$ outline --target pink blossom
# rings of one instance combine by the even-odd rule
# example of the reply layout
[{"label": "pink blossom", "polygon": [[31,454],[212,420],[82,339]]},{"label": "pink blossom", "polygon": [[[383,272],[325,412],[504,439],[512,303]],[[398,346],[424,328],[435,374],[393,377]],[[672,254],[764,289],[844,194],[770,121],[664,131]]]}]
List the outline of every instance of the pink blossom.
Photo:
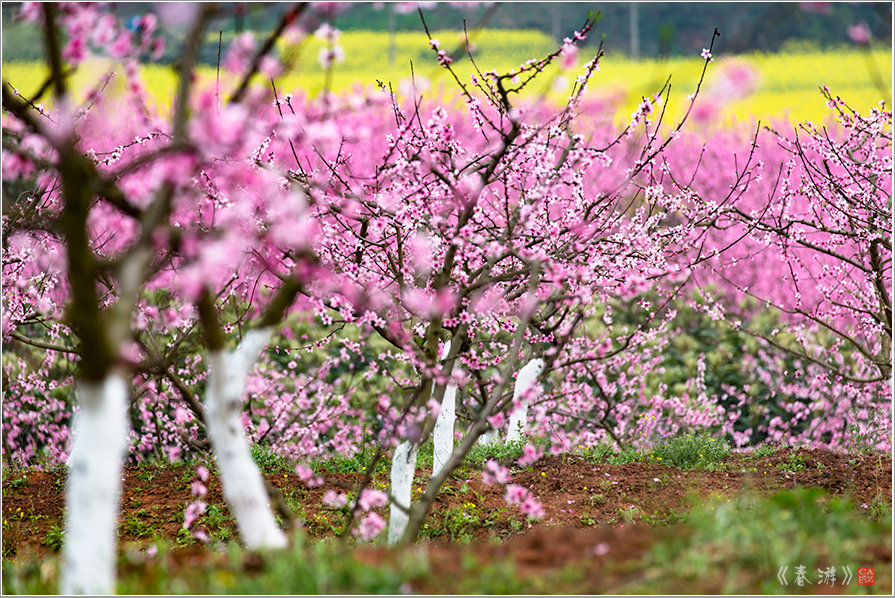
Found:
[{"label": "pink blossom", "polygon": [[318,62],[324,70],[332,68],[334,64],[338,64],[344,62],[345,58],[345,54],[343,49],[340,45],[336,44],[329,47],[321,48],[318,55]]},{"label": "pink blossom", "polygon": [[820,14],[829,14],[833,4],[829,2],[798,2],[799,8],[806,12],[814,12]]},{"label": "pink blossom", "polygon": [[520,506],[520,510],[530,518],[533,519],[539,519],[543,517],[545,513],[542,504],[531,496],[529,495]]},{"label": "pink blossom", "polygon": [[497,483],[502,485],[508,483],[510,479],[510,474],[509,470],[493,460],[489,460],[485,465],[485,469],[482,474],[483,483],[490,485]]},{"label": "pink blossom", "polygon": [[518,460],[519,465],[523,467],[528,467],[537,461],[542,455],[542,451],[531,444],[526,444],[523,449],[523,453]]},{"label": "pink blossom", "polygon": [[515,484],[506,485],[506,494],[505,499],[508,504],[513,505],[519,505],[528,498],[529,494],[528,490],[522,486]]},{"label": "pink blossom", "polygon": [[185,2],[159,2],[154,4],[154,10],[159,17],[163,26],[167,29],[178,31],[187,30],[198,15],[201,8],[201,3]]},{"label": "pink blossom", "polygon": [[340,508],[346,504],[348,497],[343,493],[338,493],[332,489],[325,491],[322,501],[326,505],[335,508]]},{"label": "pink blossom", "polygon": [[207,488],[202,482],[198,480],[194,480],[191,484],[191,493],[195,496],[202,498],[206,496],[207,492]]},{"label": "pink blossom", "polygon": [[358,504],[362,509],[367,510],[387,505],[389,501],[387,494],[379,490],[367,488],[363,491],[359,500]]},{"label": "pink blossom", "polygon": [[121,31],[113,43],[109,46],[107,51],[110,57],[119,59],[128,56],[132,51],[132,34],[128,31]]},{"label": "pink blossom", "polygon": [[496,429],[501,429],[506,422],[506,416],[503,412],[499,412],[493,415],[488,418],[488,422]]},{"label": "pink blossom", "polygon": [[385,522],[376,512],[370,512],[361,521],[359,526],[357,532],[363,540],[368,541],[373,539],[378,536],[385,527]]},{"label": "pink blossom", "polygon": [[340,2],[312,2],[311,5],[314,9],[316,11],[330,18],[334,17],[350,8],[350,3]]},{"label": "pink blossom", "polygon": [[174,422],[179,425],[184,423],[190,419],[190,412],[184,407],[180,405],[175,407],[175,411]]},{"label": "pink blossom", "polygon": [[153,60],[160,60],[164,54],[166,46],[164,37],[158,37],[153,40],[152,45],[152,51],[151,56]]},{"label": "pink blossom", "polygon": [[848,27],[847,30],[849,38],[854,42],[861,45],[865,45],[869,43],[871,36],[870,30],[867,24],[863,21]]},{"label": "pink blossom", "polygon": [[188,505],[185,510],[184,517],[183,529],[189,529],[196,520],[206,511],[207,505],[203,500],[195,500]]},{"label": "pink blossom", "polygon": [[564,70],[568,70],[574,67],[577,62],[579,56],[579,52],[578,48],[570,43],[564,45],[561,54],[561,68]]},{"label": "pink blossom", "polygon": [[194,530],[191,534],[192,536],[201,542],[206,543],[209,541],[209,536],[205,530],[199,529],[201,530]]},{"label": "pink blossom", "polygon": [[199,465],[196,470],[197,476],[200,480],[204,482],[208,480],[209,476],[209,472],[207,468],[203,465]]},{"label": "pink blossom", "polygon": [[42,19],[42,15],[41,2],[23,2],[21,7],[20,16],[26,22],[36,22]]},{"label": "pink blossom", "polygon": [[313,470],[302,464],[297,465],[295,470],[300,479],[306,483],[310,487],[316,487],[321,485],[325,482],[322,477],[314,474]]},{"label": "pink blossom", "polygon": [[265,55],[261,59],[259,66],[259,71],[264,74],[268,78],[276,78],[282,73],[282,67],[277,59],[269,55]]},{"label": "pink blossom", "polygon": [[238,73],[244,71],[248,66],[250,61],[253,56],[256,49],[256,41],[254,35],[249,32],[244,32],[238,36],[233,40],[228,48],[223,61],[223,65],[225,69],[231,72]]},{"label": "pink blossom", "polygon": [[77,65],[87,58],[88,54],[86,43],[83,37],[72,37],[62,51],[62,58],[73,65]]}]

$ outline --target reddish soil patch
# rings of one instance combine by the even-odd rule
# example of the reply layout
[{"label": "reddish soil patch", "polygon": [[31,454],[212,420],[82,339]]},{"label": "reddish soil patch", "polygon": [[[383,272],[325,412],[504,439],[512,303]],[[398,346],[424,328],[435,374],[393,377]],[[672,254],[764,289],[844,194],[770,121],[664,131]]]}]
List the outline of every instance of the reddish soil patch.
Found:
[{"label": "reddish soil patch", "polygon": [[[761,459],[740,454],[729,457],[719,471],[681,470],[656,463],[592,464],[577,456],[545,457],[532,468],[515,474],[512,482],[528,487],[542,502],[546,515],[540,522],[527,523],[516,507],[507,507],[503,487],[483,485],[477,472],[452,478],[439,497],[429,517],[420,550],[427,550],[434,566],[440,562],[447,573],[459,573],[460,551],[471,552],[482,561],[512,557],[522,573],[535,575],[583,560],[595,564],[588,569],[595,587],[610,588],[627,574],[599,566],[604,559],[635,559],[664,532],[654,526],[679,521],[696,499],[735,495],[746,489],[766,494],[797,486],[819,487],[838,495],[846,495],[859,505],[881,500],[891,505],[892,460],[888,455],[844,455],[823,451],[801,451],[793,454],[782,450]],[[3,557],[36,558],[58,549],[54,533],[63,527],[65,472],[10,471],[3,482]],[[159,537],[174,541],[181,529],[185,507],[191,500],[189,484],[195,475],[194,467],[174,466],[153,468],[127,466],[120,521],[120,544],[146,546]],[[323,492],[335,483],[359,483],[362,474],[333,473],[326,487],[307,489],[293,473],[265,476],[293,504],[300,503],[305,531],[312,536],[333,536],[342,516],[320,504]],[[212,471],[206,502],[221,515],[216,533],[237,537],[217,479]],[[195,545],[178,552],[178,565],[189,566],[190,559],[203,559],[202,550]],[[358,555],[365,560],[396,558],[390,551],[371,549]],[[465,525],[456,515],[470,511],[478,519]],[[415,591],[440,592],[422,579]],[[427,482],[429,472],[419,471],[415,490]],[[469,545],[456,545],[456,539],[471,541]],[[799,471],[787,471],[794,462]]]}]

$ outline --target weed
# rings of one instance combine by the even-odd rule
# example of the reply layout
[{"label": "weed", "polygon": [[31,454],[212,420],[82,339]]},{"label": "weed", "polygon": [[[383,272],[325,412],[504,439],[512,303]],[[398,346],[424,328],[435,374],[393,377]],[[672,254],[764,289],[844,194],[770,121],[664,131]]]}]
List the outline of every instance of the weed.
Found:
[{"label": "weed", "polygon": [[595,464],[605,463],[607,458],[615,453],[615,450],[608,444],[604,443],[601,443],[585,448],[581,452],[582,456],[589,462]]},{"label": "weed", "polygon": [[505,524],[510,530],[512,534],[521,530],[523,522],[513,518],[513,512],[507,507],[501,507],[485,515],[481,525],[486,528],[491,528],[501,526]]},{"label": "weed", "polygon": [[633,505],[628,506],[630,507],[623,508],[619,508],[617,511],[622,518],[625,523],[631,524],[635,523],[635,516],[639,513],[639,509]]},{"label": "weed", "polygon": [[297,486],[295,487],[284,488],[282,491],[283,498],[287,506],[293,513],[297,513],[303,509],[302,499],[307,494],[308,490],[305,486]]},{"label": "weed", "polygon": [[134,475],[139,479],[147,482],[151,482],[154,478],[156,474],[156,468],[151,466],[146,466],[137,468]]},{"label": "weed", "polygon": [[672,510],[665,514],[655,511],[651,514],[645,513],[640,513],[640,519],[642,523],[652,526],[667,526],[685,521],[688,516],[686,512]]},{"label": "weed", "polygon": [[726,441],[717,439],[706,433],[693,434],[689,433],[673,437],[654,447],[649,456],[657,462],[684,469],[700,468],[705,469],[710,466],[718,464],[730,454],[730,446]]},{"label": "weed", "polygon": [[806,470],[806,464],[807,460],[805,456],[800,453],[792,452],[786,461],[780,463],[775,467],[779,470],[785,472],[794,472]]},{"label": "weed", "polygon": [[499,441],[488,444],[478,444],[474,445],[465,458],[469,462],[482,466],[489,460],[495,460],[504,465],[509,465],[517,460],[522,456],[525,443],[524,439],[516,441],[504,442]]},{"label": "weed", "polygon": [[293,471],[294,469],[287,460],[270,447],[265,445],[253,444],[250,448],[251,456],[263,473],[288,473]]},{"label": "weed", "polygon": [[175,540],[176,545],[184,545],[191,544],[195,542],[195,540],[188,529],[182,527],[178,529]]},{"label": "weed", "polygon": [[57,525],[52,525],[47,531],[42,542],[43,545],[48,547],[57,552],[60,550],[64,543],[64,539],[65,535],[64,530]]},{"label": "weed", "polygon": [[312,517],[305,517],[304,521],[308,531],[316,535],[341,535],[347,522],[341,511],[333,512],[319,511]]},{"label": "weed", "polygon": [[589,512],[585,512],[580,518],[581,523],[586,526],[594,526],[598,524],[597,520],[591,516]]},{"label": "weed", "polygon": [[204,517],[204,522],[208,529],[211,537],[222,542],[226,542],[232,539],[233,535],[231,527],[234,522],[233,518],[221,505],[215,504],[209,504]]},{"label": "weed", "polygon": [[[473,540],[475,531],[485,525],[482,511],[475,503],[465,502],[444,511],[439,522],[434,518],[430,518],[431,523],[427,522],[423,527],[423,536],[434,538],[445,536],[456,542],[467,543]],[[497,522],[489,515],[490,526]]]},{"label": "weed", "polygon": [[24,475],[23,477],[9,480],[8,484],[10,488],[15,489],[25,486],[29,484],[28,478]]},{"label": "weed", "polygon": [[653,478],[652,480],[648,481],[647,486],[652,489],[659,488],[667,486],[668,482],[668,477],[663,474],[662,478]]},{"label": "weed", "polygon": [[882,494],[877,494],[871,501],[869,505],[863,505],[872,519],[880,523],[884,523],[891,522],[892,512],[890,501]]},{"label": "weed", "polygon": [[593,506],[597,506],[605,503],[606,499],[605,495],[601,493],[597,493],[592,495],[588,499],[589,503]]},{"label": "weed", "polygon": [[137,537],[150,537],[152,534],[152,526],[146,522],[142,521],[140,517],[149,514],[145,509],[140,509],[136,514],[123,522],[121,526],[122,532],[129,535]]},{"label": "weed", "polygon": [[778,446],[771,442],[767,442],[758,446],[752,451],[746,454],[746,459],[753,460],[761,459],[771,455],[778,450]]},{"label": "weed", "polygon": [[636,449],[629,447],[625,447],[618,451],[608,444],[601,443],[587,448],[582,451],[582,456],[589,462],[593,464],[600,464],[604,463],[613,464],[627,464],[641,461],[643,457],[642,453]]},{"label": "weed", "polygon": [[655,593],[659,588],[680,587],[706,592],[699,584],[709,576],[714,578],[711,593],[779,593],[782,587],[775,575],[783,565],[796,563],[813,574],[822,565],[856,562],[865,559],[871,546],[890,536],[888,522],[882,524],[861,516],[850,502],[839,497],[826,495],[822,490],[798,488],[781,492],[769,497],[743,493],[731,499],[725,498],[698,505],[687,517],[687,526],[693,533],[671,535],[654,546],[642,565],[644,571],[652,569],[655,573],[652,580],[625,589],[631,593]]}]

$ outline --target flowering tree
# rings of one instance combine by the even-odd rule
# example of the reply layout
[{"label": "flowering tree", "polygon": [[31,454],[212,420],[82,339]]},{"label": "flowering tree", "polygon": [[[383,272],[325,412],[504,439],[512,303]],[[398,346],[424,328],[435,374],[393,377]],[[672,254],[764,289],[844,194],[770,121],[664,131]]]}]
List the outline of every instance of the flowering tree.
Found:
[{"label": "flowering tree", "polygon": [[[769,333],[756,332],[748,323],[749,315],[728,306],[734,325],[759,336],[771,352],[785,352],[798,360],[791,372],[782,371],[777,386],[804,387],[791,407],[796,420],[805,419],[808,413],[834,413],[811,440],[818,441],[825,434],[840,443],[848,426],[877,427],[884,445],[891,425],[891,411],[883,407],[891,398],[892,321],[891,204],[892,191],[891,112],[882,104],[865,115],[856,113],[825,87],[821,90],[837,120],[830,128],[804,123],[790,136],[768,129],[755,150],[762,169],[774,168],[777,174],[762,186],[760,171],[753,173],[752,189],[723,210],[705,252],[712,258],[702,263],[705,271],[731,299],[750,298],[775,308],[783,317],[782,325]],[[878,419],[869,415],[874,411],[889,416]],[[779,434],[784,422],[775,423]],[[834,395],[828,389],[841,387]]]},{"label": "flowering tree", "polygon": [[[386,526],[373,509],[391,501],[390,540],[413,542],[441,486],[481,436],[509,425],[511,438],[533,437],[520,462],[531,463],[543,450],[566,451],[575,443],[647,444],[688,424],[734,433],[733,421],[753,398],[745,390],[729,389],[727,403],[707,390],[708,367],[701,357],[682,397],[655,381],[676,323],[675,304],[689,284],[710,281],[734,295],[751,293],[780,307],[795,323],[793,339],[767,339],[799,355],[798,376],[811,376],[810,386],[795,382],[769,351],[757,356],[768,384],[823,407],[823,366],[850,408],[872,408],[891,371],[891,239],[884,226],[891,190],[891,114],[883,109],[864,117],[847,113],[836,99],[844,129],[834,136],[808,125],[795,139],[776,136],[784,151],[758,137],[728,142],[720,132],[702,148],[681,130],[697,100],[675,127],[662,127],[667,87],[643,101],[620,132],[584,94],[602,59],[601,50],[578,72],[568,103],[558,108],[519,98],[556,61],[571,69],[590,20],[555,52],[504,74],[478,69],[468,83],[459,77],[437,39],[429,39],[436,60],[455,78],[465,110],[412,97],[401,102],[386,85],[351,97],[296,98],[277,89],[278,64],[270,54],[276,40],[305,9],[296,5],[260,48],[250,36],[239,36],[223,58],[223,86],[204,87],[191,76],[202,28],[214,7],[184,8],[190,28],[177,94],[167,120],[159,117],[140,81],[136,56],[159,50],[151,14],[129,31],[91,6],[24,6],[45,28],[53,74],[37,98],[26,98],[4,83],[4,188],[21,193],[4,219],[3,340],[19,351],[46,351],[38,372],[74,368],[78,398],[67,527],[65,591],[109,591],[113,578],[114,523],[121,456],[127,444],[125,406],[130,397],[131,449],[136,457],[214,448],[227,500],[247,545],[277,547],[287,542],[268,506],[269,496],[248,452],[249,442],[265,443],[297,461],[334,453],[349,455],[371,441],[376,460],[392,456],[392,496],[370,489],[368,474],[350,502],[345,494],[327,493],[327,505],[346,508],[354,533],[369,540]],[[66,439],[59,390],[20,369],[4,390],[17,407],[7,429],[16,433],[3,454],[27,459],[44,443],[62,458]],[[122,97],[106,91],[108,77],[75,110],[66,86],[67,68],[83,60],[90,46],[109,46],[112,57],[124,59],[127,86]],[[433,435],[437,454],[433,474],[417,503],[410,502],[417,449]],[[767,283],[766,272],[744,266],[772,253],[788,277],[786,293]],[[31,388],[47,402],[33,407],[55,423],[26,438]],[[534,495],[509,484],[506,499],[534,518],[542,512]],[[835,352],[821,354],[811,322],[837,337]],[[482,476],[487,483],[510,483],[507,469],[489,462]],[[700,310],[720,319],[723,307],[704,288]],[[787,149],[779,180],[758,175]],[[816,439],[842,432],[820,423],[804,433]],[[803,434],[779,420],[769,425],[775,436]],[[64,49],[54,44],[57,21],[68,31]],[[322,481],[303,463],[296,470],[310,484]],[[101,466],[101,484],[77,474]],[[83,523],[89,510],[99,510],[103,523]],[[52,111],[37,101],[52,88]],[[272,85],[250,85],[262,73]],[[102,489],[103,502],[87,492]]]},{"label": "flowering tree", "polygon": [[[58,251],[64,252],[65,270],[54,274],[67,282],[66,323],[80,341],[77,391],[80,409],[74,423],[74,442],[70,459],[72,471],[67,490],[65,565],[61,589],[67,592],[110,591],[114,580],[115,525],[120,491],[120,468],[127,441],[125,414],[130,383],[125,348],[130,333],[130,321],[140,288],[151,270],[157,233],[167,220],[177,183],[170,177],[160,177],[156,185],[145,190],[142,203],[133,203],[115,179],[100,173],[95,163],[86,156],[77,131],[84,112],[78,112],[72,104],[63,67],[63,58],[77,62],[83,55],[85,13],[74,6],[62,11],[45,3],[34,16],[42,19],[51,71],[47,86],[52,88],[57,109],[55,119],[26,103],[4,82],[2,107],[10,113],[9,135],[27,137],[43,152],[21,154],[18,146],[6,146],[17,151],[20,169],[38,164],[46,169],[40,178],[38,190],[20,206],[21,220],[9,226],[36,224],[34,236],[24,233],[21,243],[59,243]],[[180,85],[170,133],[173,148],[184,143],[186,103],[197,47],[195,43],[185,51],[185,73]],[[115,241],[110,248],[97,243],[95,224],[96,196],[102,197],[103,209],[117,213],[119,227],[126,219],[126,242]],[[57,18],[67,25],[72,36],[64,49],[58,46]],[[101,21],[93,35],[114,35],[114,24]],[[130,52],[140,52],[151,40],[152,30],[148,26],[144,36]],[[19,274],[26,277],[35,275],[26,262],[20,264]],[[14,323],[7,319],[4,332],[9,333]],[[4,171],[4,177],[20,173]]]},{"label": "flowering tree", "polygon": [[[248,92],[248,81],[261,69],[276,37],[301,13],[302,5],[290,10],[269,40],[242,67],[242,76],[225,107],[213,91],[193,92],[193,69],[204,27],[215,7],[186,6],[180,16],[191,22],[169,125],[149,107],[136,62],[141,53],[157,48],[156,17],[142,17],[136,32],[118,26],[114,18],[89,5],[28,5],[23,7],[25,17],[42,22],[51,72],[45,88],[53,89],[54,111],[48,112],[4,82],[4,149],[12,153],[11,164],[4,164],[3,178],[29,187],[4,220],[4,284],[17,291],[36,279],[39,301],[29,306],[24,292],[4,293],[4,338],[75,356],[78,402],[67,492],[65,563],[62,591],[108,593],[113,589],[116,522],[122,459],[128,440],[126,415],[132,379],[144,383],[149,394],[159,394],[153,375],[165,375],[182,394],[195,413],[203,415],[239,529],[249,546],[283,546],[287,541],[272,517],[261,476],[251,459],[241,425],[242,398],[246,374],[304,283],[315,276],[312,255],[302,255],[307,228],[302,226],[303,196],[250,152],[263,143],[264,132],[250,122],[251,107],[260,100]],[[172,368],[190,347],[192,313],[169,324],[188,324],[186,334],[174,334],[174,350],[165,353],[146,318],[159,315],[159,302],[197,307],[209,355],[204,408]],[[84,105],[76,108],[66,81],[72,67],[84,60],[91,44],[100,49],[113,40],[108,54],[124,61],[129,82],[126,113],[102,87],[90,92]],[[251,282],[274,288],[242,315],[256,319],[235,351],[227,352],[213,299],[232,285],[248,296]],[[41,322],[50,322],[51,335],[76,338],[75,348],[29,340],[28,332]],[[63,49],[58,43],[60,22],[69,40]]]},{"label": "flowering tree", "polygon": [[[438,61],[454,76],[471,116],[465,119],[442,108],[428,111],[416,101],[404,107],[392,99],[396,131],[387,134],[378,160],[368,162],[378,135],[331,136],[316,152],[322,158],[330,147],[324,180],[309,185],[308,195],[321,230],[318,254],[323,265],[368,291],[371,299],[365,314],[351,308],[352,301],[330,295],[317,298],[317,311],[325,325],[360,324],[399,350],[385,361],[411,369],[397,379],[400,401],[383,396],[385,411],[379,438],[385,447],[396,445],[392,458],[392,541],[413,541],[440,486],[480,436],[520,405],[524,390],[512,391],[520,359],[540,359],[541,346],[572,338],[600,302],[637,295],[650,286],[649,280],[679,268],[668,261],[696,231],[689,223],[669,223],[665,207],[680,203],[685,196],[669,196],[650,183],[658,173],[657,158],[672,139],[660,139],[653,121],[661,95],[643,101],[630,124],[620,135],[607,123],[581,122],[590,137],[572,130],[583,112],[582,97],[590,76],[599,69],[600,50],[578,78],[567,106],[557,112],[542,104],[514,105],[510,97],[526,88],[553,61],[573,52],[573,39],[543,59],[530,61],[509,74],[477,71],[470,84],[460,81],[451,67],[452,58],[431,39]],[[435,429],[451,438],[448,408],[456,388],[463,389],[473,423],[450,456],[439,448],[438,467],[419,503],[410,505],[410,489],[418,447]],[[283,151],[284,160],[299,164],[311,162]],[[593,23],[589,22],[573,37],[584,40]],[[533,380],[525,375],[527,388],[534,388]]]}]

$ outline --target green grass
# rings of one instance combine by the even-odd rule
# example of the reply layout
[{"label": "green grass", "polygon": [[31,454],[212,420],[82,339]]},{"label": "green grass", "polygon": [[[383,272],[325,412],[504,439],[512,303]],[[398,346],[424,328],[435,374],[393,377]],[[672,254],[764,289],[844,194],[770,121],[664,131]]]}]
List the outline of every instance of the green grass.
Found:
[{"label": "green grass", "polygon": [[[615,520],[665,526],[655,536],[652,546],[642,558],[631,558],[612,564],[613,569],[630,571],[624,586],[603,588],[609,592],[644,594],[674,593],[786,593],[775,577],[781,566],[805,565],[811,579],[816,582],[818,568],[850,566],[867,565],[877,566],[877,580],[889,578],[891,566],[880,557],[891,544],[891,510],[876,519],[849,501],[814,489],[795,489],[768,497],[748,494],[698,503],[688,515],[673,512],[659,522],[657,515],[624,509],[615,514]],[[292,548],[276,552],[251,552],[230,541],[203,560],[174,568],[168,566],[176,545],[159,541],[157,557],[149,557],[143,549],[127,548],[119,558],[118,594],[400,594],[419,591],[419,580],[431,579],[434,574],[422,551],[407,551],[397,558],[379,561],[374,565],[360,562],[350,547],[333,540],[311,541],[296,531]],[[581,564],[532,579],[520,579],[513,563],[498,560],[486,565],[467,555],[461,557],[462,575],[439,581],[447,591],[463,594],[534,593],[576,593],[576,584],[587,577]],[[2,593],[56,593],[61,557],[52,554],[39,562],[3,560]],[[463,504],[448,512],[442,536],[465,542],[471,535],[473,518],[486,525],[491,517],[473,505]],[[61,530],[48,532],[48,543],[61,543]],[[584,513],[581,523],[595,525],[596,519]],[[860,591],[853,581],[847,592]]]},{"label": "green grass", "polygon": [[252,444],[250,448],[251,456],[263,473],[273,474],[278,473],[290,473],[294,471],[294,466],[285,458],[280,455],[272,448],[266,445]]},{"label": "green grass", "polygon": [[135,514],[121,523],[121,531],[129,535],[141,538],[148,538],[155,535],[153,525],[148,521],[144,521],[144,517],[149,518],[149,512],[145,509],[141,509]]},{"label": "green grass", "polygon": [[58,525],[52,525],[47,531],[42,543],[56,552],[60,551],[64,543],[65,534],[63,529]]},{"label": "green grass", "polygon": [[439,516],[440,521],[436,521],[432,516],[423,526],[421,537],[448,539],[454,542],[466,543],[471,542],[477,529],[482,526],[484,514],[479,506],[472,502],[465,502],[447,510]]},{"label": "green grass", "polygon": [[646,458],[650,461],[657,462],[682,469],[715,469],[730,453],[730,445],[722,439],[717,438],[708,433],[701,432],[699,433],[688,433],[670,438],[655,446]]},{"label": "green grass", "polygon": [[773,443],[769,442],[766,442],[756,447],[753,451],[746,454],[746,460],[753,460],[762,459],[772,454],[777,451],[779,447]]},{"label": "green grass", "polygon": [[625,447],[619,450],[606,443],[601,443],[582,450],[582,456],[589,462],[595,464],[600,464],[605,463],[618,465],[632,463],[641,461],[645,458],[642,452],[632,447]]},{"label": "green grass", "polygon": [[[881,523],[860,515],[848,500],[829,496],[817,489],[798,489],[781,492],[766,499],[746,494],[696,507],[687,518],[687,526],[693,534],[672,536],[668,542],[656,545],[646,559],[642,570],[645,581],[625,590],[636,593],[674,592],[679,588],[699,593],[700,584],[710,582],[720,585],[721,593],[785,593],[794,589],[782,587],[776,576],[782,566],[789,566],[790,576],[797,565],[805,565],[810,580],[817,581],[817,568],[835,566],[841,577],[841,566],[849,565],[852,569],[868,560],[869,545],[890,542],[891,522]],[[881,572],[877,562],[877,579],[892,572]],[[851,590],[856,587],[853,579]]]},{"label": "green grass", "polygon": [[806,470],[806,464],[807,460],[804,455],[796,452],[791,452],[785,462],[780,463],[775,467],[779,470],[785,472],[794,472]]},{"label": "green grass", "polygon": [[525,444],[525,440],[507,442],[502,440],[499,440],[492,443],[484,444],[476,444],[471,448],[466,457],[466,461],[483,467],[488,460],[495,460],[506,466],[514,462],[522,455]]},{"label": "green grass", "polygon": [[[276,553],[252,553],[234,544],[228,545],[226,552],[201,563],[184,567],[174,574],[164,565],[172,548],[164,542],[158,545],[158,556],[152,560],[142,551],[126,553],[120,559],[117,592],[123,594],[340,594],[350,593],[371,594],[399,594],[405,578],[425,573],[425,565],[410,556],[396,566],[372,566],[359,563],[337,543],[324,541],[308,543],[298,534],[292,548]],[[57,557],[51,557],[40,563],[25,562],[14,564],[5,560],[3,567],[3,593],[52,594],[57,592],[59,561]],[[257,573],[246,573],[257,566],[261,568]]]}]

